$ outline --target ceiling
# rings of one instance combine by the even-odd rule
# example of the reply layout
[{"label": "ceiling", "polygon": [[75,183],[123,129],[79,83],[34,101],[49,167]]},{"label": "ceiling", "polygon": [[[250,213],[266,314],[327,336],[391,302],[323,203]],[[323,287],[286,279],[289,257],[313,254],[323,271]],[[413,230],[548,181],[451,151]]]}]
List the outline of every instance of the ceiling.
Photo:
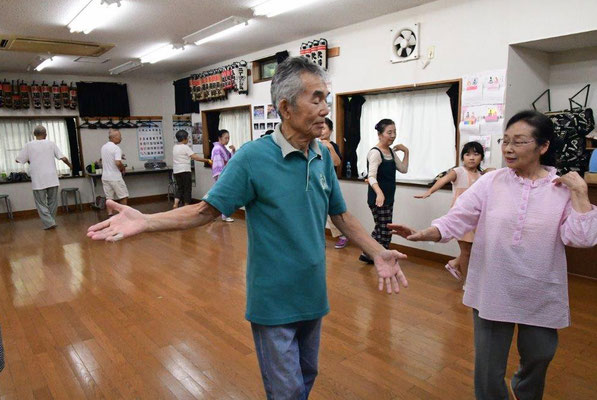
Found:
[{"label": "ceiling", "polygon": [[[100,64],[74,63],[75,56],[61,56],[55,67],[45,69],[43,73],[86,75],[108,75],[108,70],[129,60],[140,57],[153,49],[169,42],[181,42],[183,37],[230,16],[253,17],[250,7],[259,4],[264,0],[124,0],[115,18],[86,35],[82,33],[70,33],[66,25],[90,0],[2,0],[2,9],[0,13],[0,34],[22,35],[45,38],[111,43],[117,45],[100,58],[109,58],[108,62]],[[181,55],[153,64],[146,64],[143,68],[129,72],[125,76],[140,76],[158,74],[177,75],[242,55],[298,39],[426,3],[433,0],[320,0],[314,4],[271,18],[259,17],[241,32],[223,41],[212,42],[199,46],[190,45]],[[0,72],[25,72],[28,65],[36,58],[37,54],[2,51],[0,55]]]}]

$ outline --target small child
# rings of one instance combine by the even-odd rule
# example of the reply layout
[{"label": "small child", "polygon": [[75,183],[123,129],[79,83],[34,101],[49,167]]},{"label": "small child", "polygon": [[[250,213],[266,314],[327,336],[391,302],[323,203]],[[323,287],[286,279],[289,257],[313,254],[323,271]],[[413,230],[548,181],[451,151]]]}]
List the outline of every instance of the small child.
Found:
[{"label": "small child", "polygon": [[[484,150],[481,144],[473,141],[465,144],[462,149],[461,156],[462,165],[452,169],[443,177],[438,180],[435,184],[422,195],[414,196],[415,198],[422,199],[426,198],[444,186],[449,182],[452,182],[453,196],[452,207],[460,195],[476,182],[481,175],[494,169],[481,170],[480,165],[484,158]],[[456,258],[448,262],[445,267],[457,280],[461,281],[465,278],[474,236],[474,232],[469,232],[457,241],[460,248],[460,255]],[[465,290],[465,284],[462,289]]]},{"label": "small child", "polygon": [[188,133],[184,130],[178,130],[175,135],[178,142],[173,148],[173,175],[176,182],[177,188],[175,196],[173,208],[177,208],[181,205],[188,205],[191,203],[192,191],[192,183],[191,160],[210,163],[211,165],[211,160],[203,158],[194,152],[188,145]]}]

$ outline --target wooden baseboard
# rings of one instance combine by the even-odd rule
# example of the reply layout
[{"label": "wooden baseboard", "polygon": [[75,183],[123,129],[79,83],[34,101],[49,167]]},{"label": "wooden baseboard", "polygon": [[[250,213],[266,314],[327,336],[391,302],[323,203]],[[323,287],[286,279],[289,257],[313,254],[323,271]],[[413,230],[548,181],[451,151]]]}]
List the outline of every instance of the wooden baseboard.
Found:
[{"label": "wooden baseboard", "polygon": [[[128,205],[135,205],[151,203],[165,200],[167,198],[165,192],[164,194],[152,195],[133,198],[128,198]],[[28,209],[30,210],[13,211],[13,219],[25,219],[38,217],[38,213],[36,209]],[[84,203],[82,207],[84,211],[97,210],[91,207],[91,203]],[[65,207],[59,205],[57,212],[58,215],[62,215],[67,214]],[[69,204],[69,212],[71,213],[79,211],[79,208],[73,204]],[[8,218],[8,214],[5,212],[0,214],[0,218]]]}]

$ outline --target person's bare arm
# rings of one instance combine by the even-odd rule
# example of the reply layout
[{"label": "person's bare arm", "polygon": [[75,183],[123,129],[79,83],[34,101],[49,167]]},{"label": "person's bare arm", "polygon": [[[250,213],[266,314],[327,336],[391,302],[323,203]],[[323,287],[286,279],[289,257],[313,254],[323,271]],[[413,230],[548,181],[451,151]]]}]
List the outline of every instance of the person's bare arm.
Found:
[{"label": "person's bare arm", "polygon": [[200,157],[198,154],[194,153],[195,154],[190,155],[190,158],[195,161],[209,163],[211,166],[212,164],[212,160]]},{"label": "person's bare arm", "polygon": [[336,152],[333,146],[330,142],[326,140],[324,140],[320,141],[327,147],[330,153],[330,155],[332,159],[334,167],[336,167],[340,165],[341,164],[341,160],[339,156]]},{"label": "person's bare arm", "polygon": [[115,163],[117,167],[120,171],[122,173],[126,172],[125,171],[125,167],[121,160],[116,160]]},{"label": "person's bare arm", "polygon": [[437,180],[437,182],[422,195],[418,195],[414,196],[415,198],[422,199],[426,198],[450,182],[454,182],[458,176],[454,170],[451,170],[443,177]]},{"label": "person's bare arm", "polygon": [[220,212],[214,207],[203,201],[197,204],[190,205],[165,212],[153,214],[143,214],[137,210],[127,206],[109,200],[105,203],[110,211],[118,211],[118,214],[107,220],[92,226],[88,229],[87,236],[94,240],[98,240],[115,241],[144,232],[172,230],[182,230],[207,224],[220,215]]},{"label": "person's bare arm", "polygon": [[73,167],[71,163],[68,159],[67,157],[63,157],[62,156],[61,161],[63,161],[72,171]]}]

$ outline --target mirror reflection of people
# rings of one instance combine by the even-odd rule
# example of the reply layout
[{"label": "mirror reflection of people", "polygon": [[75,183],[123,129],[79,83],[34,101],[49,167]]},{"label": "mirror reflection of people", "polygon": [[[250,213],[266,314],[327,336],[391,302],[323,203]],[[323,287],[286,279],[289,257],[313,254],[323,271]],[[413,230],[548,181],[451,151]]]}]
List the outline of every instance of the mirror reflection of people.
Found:
[{"label": "mirror reflection of people", "polygon": [[47,139],[47,132],[45,127],[39,125],[34,128],[33,134],[36,140],[28,142],[25,146],[19,153],[15,161],[18,163],[29,163],[29,173],[31,177],[32,186],[35,205],[45,230],[57,227],[55,217],[57,212],[58,204],[58,197],[59,181],[55,161],[57,159],[62,161],[72,170],[72,165],[55,143]]},{"label": "mirror reflection of people", "polygon": [[192,177],[191,160],[202,162],[212,163],[212,161],[201,157],[188,146],[189,138],[188,132],[184,130],[178,130],[175,135],[177,142],[173,148],[173,175],[176,182],[177,190],[175,195],[173,208],[191,204],[192,194]]},{"label": "mirror reflection of people", "polygon": [[597,207],[589,202],[587,182],[574,171],[558,177],[554,168],[556,157],[555,135],[552,123],[548,117],[536,111],[522,111],[513,116],[508,122],[500,144],[506,167],[483,176],[461,195],[446,215],[433,221],[428,229],[417,230],[401,225],[390,225],[394,232],[412,241],[424,241],[445,242],[476,229],[470,260],[463,303],[472,308],[474,327],[475,364],[474,377],[476,399],[508,398],[508,388],[504,380],[514,329],[518,327],[517,342],[520,359],[519,369],[510,380],[510,387],[516,399],[542,399],[547,370],[557,348],[558,330],[570,326],[566,257],[565,246],[592,247],[597,245]]},{"label": "mirror reflection of people", "polygon": [[[212,164],[212,178],[216,183],[228,163],[234,154],[236,150],[234,146],[230,145],[228,150],[227,146],[230,140],[230,135],[229,131],[225,129],[218,130],[218,141],[214,143],[211,156]],[[229,222],[235,221],[230,217],[223,214],[221,215],[222,221]]]}]

